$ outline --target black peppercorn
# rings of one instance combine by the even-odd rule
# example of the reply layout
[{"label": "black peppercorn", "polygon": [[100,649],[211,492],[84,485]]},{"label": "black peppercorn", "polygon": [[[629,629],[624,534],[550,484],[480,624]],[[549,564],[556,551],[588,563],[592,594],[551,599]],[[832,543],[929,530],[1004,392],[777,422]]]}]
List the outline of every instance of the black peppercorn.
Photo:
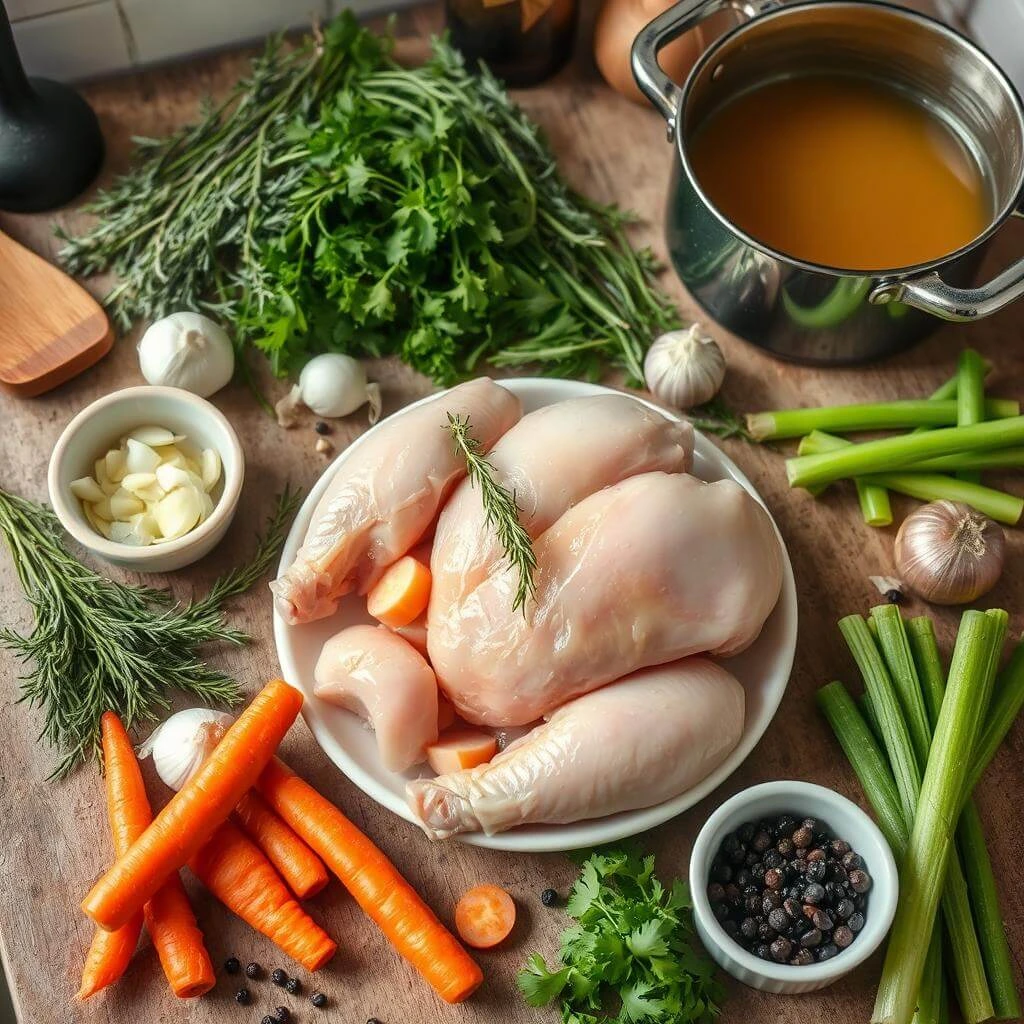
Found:
[{"label": "black peppercorn", "polygon": [[722,924],[723,929],[730,938],[735,938],[739,933],[739,928],[735,921],[730,917],[723,921]]},{"label": "black peppercorn", "polygon": [[322,420],[318,420],[315,424],[314,428],[317,434],[324,436],[331,433],[331,426]]},{"label": "black peppercorn", "polygon": [[757,935],[758,925],[757,921],[752,917],[748,916],[743,919],[740,925],[740,931],[743,936],[748,939],[752,939]]},{"label": "black peppercorn", "polygon": [[790,957],[792,949],[792,943],[786,938],[779,936],[771,943],[770,950],[772,959],[779,963],[784,962]]},{"label": "black peppercorn", "polygon": [[778,892],[773,890],[764,891],[761,902],[762,904],[762,911],[766,916],[773,910],[782,905],[782,898]]},{"label": "black peppercorn", "polygon": [[812,830],[802,825],[793,832],[791,838],[796,848],[805,848],[809,846],[813,839],[813,834]]},{"label": "black peppercorn", "polygon": [[721,847],[723,852],[729,855],[741,848],[741,843],[735,833],[729,833],[722,841]]},{"label": "black peppercorn", "polygon": [[811,863],[824,862],[826,859],[826,852],[818,846],[808,851],[805,858],[809,867]]},{"label": "black peppercorn", "polygon": [[276,1024],[275,1019],[269,1015],[265,1015],[261,1020],[261,1024]]},{"label": "black peppercorn", "polygon": [[800,939],[800,944],[806,948],[813,948],[819,946],[822,940],[823,935],[821,930],[816,928],[811,928],[802,935]]},{"label": "black peppercorn", "polygon": [[246,976],[251,980],[255,980],[260,978],[262,974],[262,969],[258,963],[254,962],[251,962],[246,965],[245,972]]},{"label": "black peppercorn", "polygon": [[251,1001],[251,995],[248,989],[243,987],[236,992],[234,997],[236,1002],[240,1005],[248,1005]]},{"label": "black peppercorn", "polygon": [[802,911],[802,907],[799,901],[793,897],[789,897],[784,901],[783,906],[788,916],[795,919],[801,916]]},{"label": "black peppercorn", "polygon": [[284,987],[288,979],[287,973],[282,968],[275,968],[272,972],[270,978],[273,984]]},{"label": "black peppercorn", "polygon": [[855,908],[853,902],[847,898],[843,898],[838,901],[835,908],[836,915],[839,919],[844,921],[850,918],[854,913]]},{"label": "black peppercorn", "polygon": [[370,1017],[366,1022],[366,1024],[383,1024],[380,1020],[374,1017]]},{"label": "black peppercorn", "polygon": [[802,821],[801,825],[814,831],[818,830],[818,823],[816,819],[811,817],[807,817]]},{"label": "black peppercorn", "polygon": [[833,942],[841,949],[844,949],[850,945],[854,938],[854,932],[846,925],[841,925],[836,927],[832,935]]},{"label": "black peppercorn", "polygon": [[853,933],[857,933],[864,927],[865,919],[863,914],[859,912],[855,912],[848,918],[847,925]]},{"label": "black peppercorn", "polygon": [[742,889],[746,889],[751,886],[752,876],[749,870],[745,867],[737,871],[734,878],[735,883]]},{"label": "black peppercorn", "polygon": [[783,885],[784,881],[784,877],[781,871],[776,868],[771,868],[764,873],[764,883],[769,889],[776,890],[780,889]]},{"label": "black peppercorn", "polygon": [[755,882],[763,879],[764,874],[766,869],[764,863],[757,861],[749,867],[752,878]]},{"label": "black peppercorn", "polygon": [[279,1006],[274,1009],[273,1016],[274,1020],[278,1022],[278,1024],[287,1024],[291,1019],[291,1012],[286,1006]]},{"label": "black peppercorn", "polygon": [[762,920],[758,924],[758,937],[762,940],[768,942],[772,940],[776,934],[767,921]]},{"label": "black peppercorn", "polygon": [[833,943],[829,943],[820,947],[817,952],[817,958],[819,962],[822,962],[832,958],[839,952],[838,947]]},{"label": "black peppercorn", "polygon": [[806,966],[812,964],[814,959],[812,952],[805,948],[800,948],[789,962],[792,966]]},{"label": "black peppercorn", "polygon": [[768,918],[768,923],[774,930],[781,933],[786,931],[790,924],[791,920],[787,913],[781,908],[776,908],[769,913]]},{"label": "black peppercorn", "polygon": [[556,890],[552,888],[547,888],[541,892],[540,898],[543,906],[550,908],[556,906],[558,902],[558,894]]},{"label": "black peppercorn", "polygon": [[753,839],[756,829],[753,823],[748,822],[743,824],[737,830],[736,834],[741,843],[745,844],[749,844]]},{"label": "black peppercorn", "polygon": [[286,990],[289,994],[296,995],[300,993],[301,989],[301,982],[296,978],[292,977],[287,979],[284,986]]},{"label": "black peppercorn", "polygon": [[707,889],[707,897],[711,903],[724,901],[725,895],[724,886],[716,882],[712,882]]},{"label": "black peppercorn", "polygon": [[310,997],[310,1001],[313,1006],[317,1008],[324,1008],[327,1004],[327,996],[321,992],[312,992]]},{"label": "black peppercorn", "polygon": [[805,874],[809,882],[821,883],[825,880],[826,872],[826,865],[823,859],[817,860],[809,860]]},{"label": "black peppercorn", "polygon": [[719,921],[723,921],[729,917],[729,908],[727,904],[723,902],[713,902],[711,905],[713,914]]},{"label": "black peppercorn", "polygon": [[803,899],[806,904],[816,905],[820,903],[824,897],[825,892],[823,886],[812,881],[804,890]]},{"label": "black peppercorn", "polygon": [[766,851],[763,858],[763,862],[768,869],[781,867],[784,863],[785,859],[779,851],[773,848]]},{"label": "black peppercorn", "polygon": [[845,897],[845,891],[841,885],[833,881],[830,881],[825,884],[825,903],[835,906]]},{"label": "black peppercorn", "polygon": [[730,883],[724,887],[724,892],[726,900],[731,903],[738,903],[741,897],[741,889],[734,883]]},{"label": "black peppercorn", "polygon": [[772,844],[772,839],[767,831],[761,830],[756,833],[751,844],[753,850],[761,855],[770,848]]},{"label": "black peppercorn", "polygon": [[884,595],[887,602],[894,605],[901,605],[904,601],[904,595],[899,589],[891,588]]},{"label": "black peppercorn", "polygon": [[770,945],[763,943],[759,943],[754,949],[755,955],[762,959],[766,960],[770,958]]},{"label": "black peppercorn", "polygon": [[727,863],[717,861],[712,864],[711,876],[713,880],[724,884],[730,882],[733,874],[732,869]]},{"label": "black peppercorn", "polygon": [[773,833],[777,840],[789,835],[797,823],[793,816],[784,814],[778,818],[774,825]]},{"label": "black peppercorn", "polygon": [[851,850],[842,856],[841,862],[844,869],[849,872],[850,871],[861,869],[864,867],[864,860],[855,852]]},{"label": "black peppercorn", "polygon": [[867,873],[861,870],[854,870],[849,873],[849,881],[855,893],[862,894],[866,893],[871,887],[871,878]]},{"label": "black peppercorn", "polygon": [[230,957],[225,961],[224,966],[225,971],[230,975],[238,974],[241,968],[240,961],[235,957]]},{"label": "black peppercorn", "polygon": [[834,923],[831,917],[825,912],[819,909],[814,912],[810,919],[815,927],[823,932],[827,932],[833,928]]},{"label": "black peppercorn", "polygon": [[851,848],[849,843],[841,839],[833,839],[830,844],[830,848],[833,854],[839,857],[841,857],[850,852]]},{"label": "black peppercorn", "polygon": [[776,844],[776,849],[780,855],[787,859],[791,859],[795,850],[795,846],[792,839],[783,836]]}]

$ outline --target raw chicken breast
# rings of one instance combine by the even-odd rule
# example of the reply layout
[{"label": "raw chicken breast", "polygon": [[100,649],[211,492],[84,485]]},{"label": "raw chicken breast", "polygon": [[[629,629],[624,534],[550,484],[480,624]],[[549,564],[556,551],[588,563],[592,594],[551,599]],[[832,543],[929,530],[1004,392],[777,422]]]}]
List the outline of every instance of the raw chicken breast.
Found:
[{"label": "raw chicken breast", "polygon": [[[653,471],[686,472],[692,463],[693,429],[689,423],[671,420],[626,395],[603,395],[562,401],[527,414],[496,443],[488,458],[502,483],[516,495],[522,525],[534,538],[552,525],[567,509],[596,491],[638,474]],[[462,598],[499,568],[505,557],[494,528],[486,522],[479,489],[466,479],[460,483],[440,514],[432,554],[432,602],[441,609]]]},{"label": "raw chicken breast", "polygon": [[438,739],[438,691],[434,673],[423,657],[407,641],[384,627],[360,625],[342,630],[324,645],[315,670],[315,696],[364,717],[374,730],[382,762],[391,771],[400,772],[425,759],[425,747]]},{"label": "raw chicken breast", "polygon": [[480,584],[443,603],[431,599],[428,617],[428,651],[441,687],[467,722],[492,726],[528,724],[571,699],[646,666],[667,663],[699,652],[727,656],[740,652],[756,639],[780,592],[783,567],[778,539],[766,511],[743,488],[729,480],[708,484],[686,474],[648,473],[631,478],[581,500],[535,541],[537,602],[529,602],[525,614],[511,610],[519,575],[505,565]]},{"label": "raw chicken breast", "polygon": [[431,526],[441,505],[466,471],[464,459],[457,453],[446,427],[448,413],[470,418],[472,433],[486,451],[521,417],[521,404],[515,396],[486,377],[457,386],[428,403],[384,423],[347,458],[314,511],[308,532],[293,564],[272,585],[279,613],[292,625],[325,617],[335,612],[339,599],[354,588],[365,594],[387,567],[411,549]]},{"label": "raw chicken breast", "polygon": [[418,822],[432,839],[443,839],[462,832],[484,830],[488,835],[529,823],[566,823],[654,805],[689,790],[716,768],[735,747],[743,729],[745,692],[733,676],[715,663],[702,658],[690,658],[664,666],[646,669],[577,699],[555,711],[548,721],[511,745],[486,766],[408,783],[406,796]]}]

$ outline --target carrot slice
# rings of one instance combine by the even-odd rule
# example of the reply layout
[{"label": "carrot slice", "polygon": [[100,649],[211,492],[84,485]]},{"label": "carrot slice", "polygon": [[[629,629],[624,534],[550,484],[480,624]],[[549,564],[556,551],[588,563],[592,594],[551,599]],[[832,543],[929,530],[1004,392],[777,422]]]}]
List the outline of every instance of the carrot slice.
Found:
[{"label": "carrot slice", "polygon": [[338,946],[300,907],[262,851],[232,822],[224,822],[212,837],[189,861],[190,868],[210,891],[233,912],[270,939],[285,953],[311,972],[329,962]]},{"label": "carrot slice", "polygon": [[[180,996],[199,995],[213,987],[215,980],[213,967],[180,880],[174,874],[145,907],[146,923],[172,989]],[[106,777],[108,813],[117,856],[122,857],[152,821],[152,814],[139,767],[130,739],[116,715],[108,711],[101,718],[101,729]],[[136,946],[144,914],[136,912],[126,925],[114,931],[97,930],[88,955],[78,999],[86,999],[118,979],[125,969]],[[176,903],[173,919],[162,909],[170,902]]]},{"label": "carrot slice", "polygon": [[392,629],[407,626],[424,612],[429,600],[431,585],[431,573],[426,565],[407,555],[392,564],[369,592],[367,598],[367,609],[370,615]]},{"label": "carrot slice", "polygon": [[307,899],[321,891],[329,881],[328,873],[322,861],[307,845],[266,803],[255,791],[249,790],[236,807],[235,817],[245,832],[262,851],[298,899]]},{"label": "carrot slice", "polygon": [[473,768],[490,761],[497,751],[497,742],[494,736],[481,730],[466,726],[450,728],[439,737],[438,742],[426,748],[428,764],[437,775]]},{"label": "carrot slice", "polygon": [[302,693],[278,679],[267,685],[229,729],[205,763],[170,801],[125,854],[97,881],[82,903],[82,909],[92,920],[106,930],[113,930],[127,923],[155,893],[162,883],[191,858],[222,824],[259,775],[297,715],[303,701]]},{"label": "carrot slice", "polygon": [[466,892],[457,903],[455,914],[456,928],[462,940],[472,947],[480,949],[492,948],[502,942],[511,933],[516,917],[516,908],[514,902],[507,892],[495,885],[486,884],[475,887]]},{"label": "carrot slice", "polygon": [[448,1003],[464,1001],[483,981],[482,971],[376,845],[353,825],[338,809],[275,757],[259,777],[258,788],[270,804],[327,864],[398,951]]}]

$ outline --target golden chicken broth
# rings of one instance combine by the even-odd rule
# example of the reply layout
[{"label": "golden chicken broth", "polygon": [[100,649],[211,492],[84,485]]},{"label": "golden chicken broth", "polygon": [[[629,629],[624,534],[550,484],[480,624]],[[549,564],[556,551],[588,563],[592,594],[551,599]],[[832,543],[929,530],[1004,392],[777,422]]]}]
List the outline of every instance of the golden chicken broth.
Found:
[{"label": "golden chicken broth", "polygon": [[928,112],[893,90],[854,77],[809,76],[770,83],[736,98],[708,117],[689,144],[689,155],[696,178],[713,204],[747,234],[772,248],[798,259],[848,270],[877,270],[899,268],[942,257],[969,242],[983,230],[990,216],[981,172],[952,131]]}]

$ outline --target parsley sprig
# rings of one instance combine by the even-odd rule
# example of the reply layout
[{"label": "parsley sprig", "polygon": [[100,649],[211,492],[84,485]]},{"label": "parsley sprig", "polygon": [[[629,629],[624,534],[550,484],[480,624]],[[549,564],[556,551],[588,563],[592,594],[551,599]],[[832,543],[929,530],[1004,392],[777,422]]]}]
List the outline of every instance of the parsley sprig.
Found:
[{"label": "parsley sprig", "polygon": [[714,975],[714,965],[693,941],[689,887],[677,878],[667,890],[654,874],[654,856],[642,856],[632,849],[595,852],[585,860],[565,911],[579,922],[561,934],[560,968],[552,972],[541,955],[534,954],[516,980],[528,1004],[541,1007],[558,999],[563,1024],[709,1024],[717,1014],[722,991]]}]

